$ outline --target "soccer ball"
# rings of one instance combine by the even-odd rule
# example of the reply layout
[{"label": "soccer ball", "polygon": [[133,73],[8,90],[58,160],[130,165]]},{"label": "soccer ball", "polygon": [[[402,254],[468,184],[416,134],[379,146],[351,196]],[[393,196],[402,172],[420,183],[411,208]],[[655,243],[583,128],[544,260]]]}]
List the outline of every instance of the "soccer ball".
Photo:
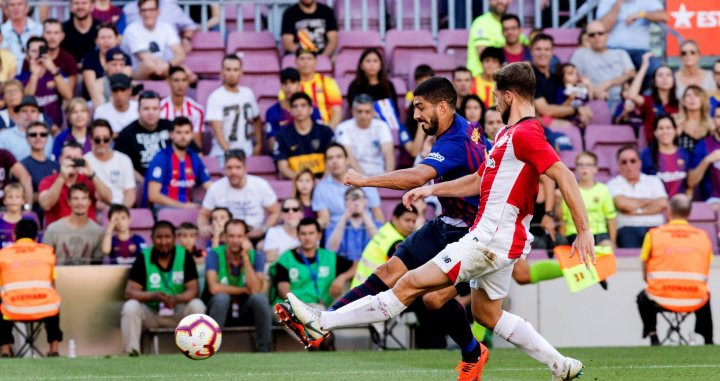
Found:
[{"label": "soccer ball", "polygon": [[175,343],[179,350],[187,357],[194,360],[201,360],[206,359],[214,355],[218,350],[221,344],[222,338],[222,332],[220,327],[215,320],[208,316],[203,314],[192,314],[182,319],[175,329]]}]

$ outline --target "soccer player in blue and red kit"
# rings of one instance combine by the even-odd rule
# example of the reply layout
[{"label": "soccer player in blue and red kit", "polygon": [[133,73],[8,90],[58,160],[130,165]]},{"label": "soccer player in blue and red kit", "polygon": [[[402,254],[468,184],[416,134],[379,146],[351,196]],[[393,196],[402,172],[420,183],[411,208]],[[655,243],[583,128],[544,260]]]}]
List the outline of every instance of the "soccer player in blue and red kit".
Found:
[{"label": "soccer player in blue and red kit", "polygon": [[194,209],[200,206],[192,201],[192,191],[195,186],[202,186],[207,190],[211,182],[210,176],[200,158],[193,150],[189,149],[193,139],[193,129],[191,121],[185,117],[178,117],[173,120],[170,136],[172,145],[158,152],[149,164],[145,178],[147,201],[153,203],[155,208],[163,207],[186,208]]},{"label": "soccer player in blue and red kit", "polygon": [[[346,176],[346,184],[361,187],[378,187],[405,190],[421,186],[432,180],[436,182],[451,181],[476,172],[485,159],[485,138],[481,126],[467,121],[455,112],[457,94],[451,82],[443,77],[433,77],[421,83],[414,92],[415,119],[427,134],[438,137],[427,157],[417,166],[371,177],[364,177],[351,169]],[[378,268],[365,282],[349,291],[329,309],[335,310],[363,297],[380,293],[389,289],[407,272],[422,265],[431,259],[448,244],[458,240],[467,233],[475,218],[479,200],[477,196],[462,198],[439,198],[443,209],[442,215],[429,222],[406,238],[398,247],[389,261]],[[448,333],[461,348],[463,359],[458,368],[461,380],[487,351],[472,335],[463,306],[452,298],[438,310],[448,328]],[[305,344],[314,345],[301,330],[298,335],[306,340]],[[276,310],[282,316],[284,306],[279,304]]]}]

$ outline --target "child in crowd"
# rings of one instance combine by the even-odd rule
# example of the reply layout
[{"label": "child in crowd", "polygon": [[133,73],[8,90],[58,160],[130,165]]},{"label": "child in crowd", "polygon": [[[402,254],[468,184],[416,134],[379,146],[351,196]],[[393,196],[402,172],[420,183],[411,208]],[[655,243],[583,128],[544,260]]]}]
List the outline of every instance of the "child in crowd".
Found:
[{"label": "child in crowd", "polygon": [[137,256],[145,247],[145,242],[144,238],[136,234],[131,234],[130,229],[131,218],[129,209],[123,205],[117,204],[112,204],[108,211],[108,225],[102,243],[102,251],[105,256],[109,258],[109,264],[133,264]]},{"label": "child in crowd", "polygon": [[23,207],[25,203],[25,191],[21,184],[14,182],[5,186],[3,200],[6,210],[0,219],[0,243],[2,248],[10,245],[14,243],[13,234],[16,223],[22,219],[27,218],[35,220],[37,222],[36,218],[32,214],[26,215],[23,214]]},{"label": "child in crowd", "polygon": [[197,245],[197,239],[199,234],[199,230],[197,226],[190,222],[182,222],[178,229],[178,244],[185,249],[187,255],[191,255],[196,265],[199,278],[199,291],[201,295],[204,289],[205,283],[205,261],[206,251],[201,249]]},{"label": "child in crowd", "polygon": [[[559,77],[559,82],[563,83],[563,87],[559,89],[556,98],[558,104],[567,105],[571,106],[576,109],[587,104],[590,99],[590,83],[588,79],[580,75],[575,65],[571,63],[566,63],[561,65],[557,73]],[[574,122],[581,128],[585,127],[584,123],[574,116]]]},{"label": "child in crowd", "polygon": [[222,207],[217,207],[212,210],[209,219],[211,230],[211,240],[207,242],[206,250],[214,249],[224,243],[224,237],[223,237],[225,225],[232,217],[228,208]]},{"label": "child in crowd", "polygon": [[479,76],[475,77],[473,83],[472,93],[477,95],[485,103],[485,109],[495,105],[493,91],[494,93],[494,85],[493,76],[496,70],[500,68],[504,59],[503,51],[501,48],[491,47],[486,47],[480,55],[480,58],[483,69],[483,73]]},{"label": "child in crowd", "polygon": [[[621,92],[622,102],[617,107],[613,115],[612,120],[613,124],[623,124],[632,126],[635,132],[638,137],[644,126],[644,119],[642,111],[638,104],[638,100],[634,99],[630,95],[629,90],[633,81],[633,77],[623,83]],[[644,100],[640,95],[640,101]]]}]

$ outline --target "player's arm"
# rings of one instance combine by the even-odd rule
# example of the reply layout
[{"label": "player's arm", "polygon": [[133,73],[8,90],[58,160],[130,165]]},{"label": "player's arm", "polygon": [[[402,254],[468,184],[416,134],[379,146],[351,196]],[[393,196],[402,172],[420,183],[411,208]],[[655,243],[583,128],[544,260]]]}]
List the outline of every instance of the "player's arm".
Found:
[{"label": "player's arm", "polygon": [[483,178],[477,173],[472,173],[452,181],[437,183],[429,186],[433,195],[439,197],[464,197],[475,196],[479,194],[480,186]]},{"label": "player's arm", "polygon": [[420,164],[412,168],[402,169],[379,175],[367,177],[360,175],[357,171],[350,169],[347,174],[345,180],[345,184],[361,187],[376,187],[400,190],[407,190],[419,187],[431,180],[437,177],[437,171],[429,165],[424,164]]},{"label": "player's arm", "polygon": [[215,270],[207,270],[206,273],[206,281],[209,292],[213,295],[220,293],[231,295],[242,295],[250,293],[248,287],[239,287],[228,285],[223,284],[219,281],[217,273]]}]

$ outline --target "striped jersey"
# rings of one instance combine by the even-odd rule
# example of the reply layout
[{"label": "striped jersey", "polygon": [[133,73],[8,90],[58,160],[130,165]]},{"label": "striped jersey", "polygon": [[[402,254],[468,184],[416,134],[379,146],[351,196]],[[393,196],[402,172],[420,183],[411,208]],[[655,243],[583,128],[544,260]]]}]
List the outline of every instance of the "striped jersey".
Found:
[{"label": "striped jersey", "polygon": [[175,108],[170,95],[161,100],[160,107],[160,118],[169,120],[171,121],[180,116],[186,116],[192,123],[194,133],[201,133],[203,127],[205,115],[204,108],[196,101],[189,97],[185,97],[181,108]]}]

